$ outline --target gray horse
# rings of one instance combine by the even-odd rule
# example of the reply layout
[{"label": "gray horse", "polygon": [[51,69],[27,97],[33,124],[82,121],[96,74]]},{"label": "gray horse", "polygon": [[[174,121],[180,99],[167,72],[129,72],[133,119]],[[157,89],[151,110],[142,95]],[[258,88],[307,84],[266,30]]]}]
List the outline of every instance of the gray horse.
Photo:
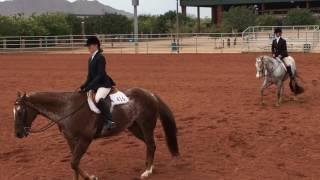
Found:
[{"label": "gray horse", "polygon": [[[282,99],[284,91],[284,81],[288,79],[289,76],[286,69],[285,65],[279,59],[275,59],[271,57],[267,56],[261,56],[257,58],[256,59],[256,70],[257,72],[256,77],[259,78],[263,77],[265,78],[262,86],[260,91],[261,99],[261,103],[264,104],[263,95],[264,97],[264,90],[273,84],[277,85],[277,95],[276,106],[280,106]],[[288,57],[284,59],[287,65],[291,65],[292,73],[294,77],[290,79],[290,81],[289,85],[291,90],[294,94],[295,98],[299,94],[303,93],[304,91],[303,87],[299,86],[299,85],[296,80],[297,74],[295,62],[293,58],[289,56],[290,57]]]}]

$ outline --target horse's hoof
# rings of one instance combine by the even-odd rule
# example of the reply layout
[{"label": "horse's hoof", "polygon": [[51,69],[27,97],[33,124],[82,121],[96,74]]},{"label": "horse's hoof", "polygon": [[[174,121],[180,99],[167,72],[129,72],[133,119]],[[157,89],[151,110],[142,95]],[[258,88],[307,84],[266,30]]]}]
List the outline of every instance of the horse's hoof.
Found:
[{"label": "horse's hoof", "polygon": [[275,105],[276,107],[280,107],[280,103],[276,103]]},{"label": "horse's hoof", "polygon": [[151,166],[151,168],[146,170],[141,176],[140,179],[146,179],[151,176],[151,175],[153,172],[153,166]]},{"label": "horse's hoof", "polygon": [[98,180],[98,177],[97,177],[93,175],[91,177],[90,175],[90,180]]}]

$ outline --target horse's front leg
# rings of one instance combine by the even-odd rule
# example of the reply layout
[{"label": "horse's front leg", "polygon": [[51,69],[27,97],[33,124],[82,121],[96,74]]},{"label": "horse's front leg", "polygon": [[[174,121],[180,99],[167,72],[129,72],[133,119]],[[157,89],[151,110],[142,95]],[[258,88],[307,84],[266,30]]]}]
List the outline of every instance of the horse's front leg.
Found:
[{"label": "horse's front leg", "polygon": [[282,80],[281,82],[280,80],[277,84],[277,93],[276,106],[279,107],[282,101],[284,88]]},{"label": "horse's front leg", "polygon": [[284,94],[284,84],[282,83],[280,94],[280,99],[279,103],[281,104],[283,102]]},{"label": "horse's front leg", "polygon": [[83,179],[88,180],[94,180],[98,179],[94,176],[91,176],[87,173],[80,169],[80,167],[79,167],[81,159],[87,150],[89,146],[91,143],[91,141],[79,139],[74,145],[74,147],[72,153],[72,157],[71,166],[74,171],[74,178],[75,180],[79,180],[79,174]]},{"label": "horse's front leg", "polygon": [[261,102],[262,105],[266,104],[264,102],[264,90],[268,87],[270,83],[268,81],[266,77],[265,79],[260,90]]}]

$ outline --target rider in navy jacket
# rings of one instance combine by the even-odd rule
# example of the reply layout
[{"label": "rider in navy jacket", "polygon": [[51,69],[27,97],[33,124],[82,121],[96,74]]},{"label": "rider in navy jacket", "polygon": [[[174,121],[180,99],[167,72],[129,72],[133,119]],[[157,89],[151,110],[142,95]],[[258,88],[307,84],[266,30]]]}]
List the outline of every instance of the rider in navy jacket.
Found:
[{"label": "rider in navy jacket", "polygon": [[106,134],[111,128],[113,128],[115,123],[112,120],[112,115],[110,111],[110,105],[111,107],[110,101],[106,100],[106,98],[115,84],[111,77],[107,75],[106,70],[106,62],[105,58],[102,53],[101,45],[99,39],[94,36],[88,38],[86,45],[91,55],[88,62],[88,73],[87,78],[84,84],[80,88],[82,92],[87,92],[92,91],[96,93],[95,98],[95,102],[96,102],[104,120],[104,125],[101,132],[102,135]]},{"label": "rider in navy jacket", "polygon": [[110,76],[108,76],[105,70],[106,65],[106,61],[104,55],[103,57],[102,53],[100,49],[95,55],[93,59],[89,58],[88,65],[88,72],[87,79],[83,85],[81,87],[82,90],[86,92],[90,90],[94,90],[95,92],[101,87],[111,88],[111,87],[115,86],[115,83]]},{"label": "rider in navy jacket", "polygon": [[288,66],[284,60],[284,58],[288,57],[287,45],[286,40],[281,37],[282,35],[282,30],[280,28],[276,28],[274,32],[275,34],[275,39],[273,40],[272,47],[272,53],[274,58],[278,58],[279,59],[284,63],[287,68],[287,72],[289,73],[291,79],[292,77],[293,79],[293,75],[292,71],[291,66]]}]

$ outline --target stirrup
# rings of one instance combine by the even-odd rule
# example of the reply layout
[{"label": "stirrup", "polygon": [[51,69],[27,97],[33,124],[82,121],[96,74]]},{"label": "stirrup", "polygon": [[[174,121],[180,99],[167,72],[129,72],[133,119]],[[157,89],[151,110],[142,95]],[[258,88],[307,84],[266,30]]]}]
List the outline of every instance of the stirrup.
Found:
[{"label": "stirrup", "polygon": [[107,133],[111,130],[116,127],[115,122],[111,121],[110,121],[106,124],[105,122],[104,124],[101,131],[100,136],[104,136],[108,134]]},{"label": "stirrup", "polygon": [[104,123],[104,127],[108,129],[108,130],[112,129],[116,127],[116,123],[112,121],[108,120],[108,122],[106,123]]}]

